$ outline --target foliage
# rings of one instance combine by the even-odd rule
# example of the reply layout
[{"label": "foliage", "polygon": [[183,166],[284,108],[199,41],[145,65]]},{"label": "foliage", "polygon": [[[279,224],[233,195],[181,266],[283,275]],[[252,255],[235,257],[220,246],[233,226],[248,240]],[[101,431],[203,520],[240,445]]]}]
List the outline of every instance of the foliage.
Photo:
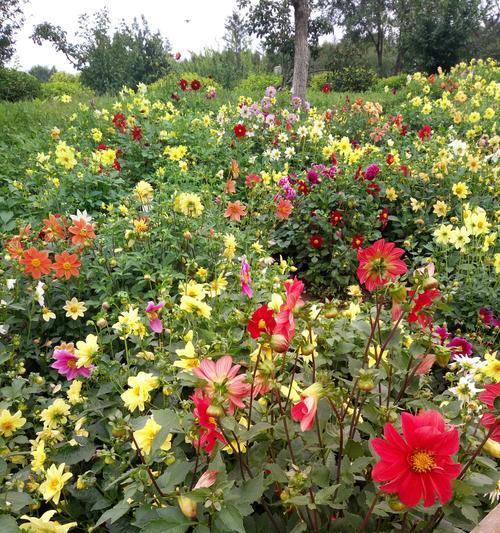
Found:
[{"label": "foliage", "polygon": [[374,91],[384,91],[386,86],[391,90],[396,91],[404,88],[407,82],[407,74],[402,73],[400,74],[378,79],[375,83],[373,87]]},{"label": "foliage", "polygon": [[40,65],[35,65],[27,72],[36,78],[41,82],[47,82],[52,75],[56,73],[56,69],[54,66],[50,68],[46,66]]},{"label": "foliage", "polygon": [[241,81],[236,90],[239,94],[248,95],[252,95],[256,94],[263,93],[267,86],[276,86],[280,85],[281,79],[280,75],[272,74],[268,74],[262,73],[260,74],[252,74],[247,78]]},{"label": "foliage", "polygon": [[0,68],[0,100],[5,100],[13,102],[21,100],[27,100],[35,98],[39,96],[41,87],[39,81],[34,77],[26,73],[12,69]]},{"label": "foliage", "polygon": [[108,13],[104,10],[91,17],[84,15],[79,18],[79,35],[82,42],[75,44],[68,41],[64,30],[49,23],[38,24],[31,38],[38,44],[47,41],[51,42],[57,50],[63,53],[81,73],[82,83],[99,93],[116,92],[126,85],[136,88],[140,83],[150,83],[164,76],[171,68],[169,56],[170,45],[158,32],[153,34],[143,16],[140,23],[136,20],[129,26],[124,22],[117,28],[112,31]]},{"label": "foliage", "polygon": [[23,26],[24,18],[22,8],[24,0],[0,0],[0,67],[2,67],[10,60],[14,53],[15,49],[15,34]]},{"label": "foliage", "polygon": [[360,67],[346,67],[333,71],[328,77],[328,82],[331,86],[332,90],[342,92],[347,92],[351,91],[358,92],[363,92],[369,90],[373,85],[376,79],[376,75],[373,70]]}]

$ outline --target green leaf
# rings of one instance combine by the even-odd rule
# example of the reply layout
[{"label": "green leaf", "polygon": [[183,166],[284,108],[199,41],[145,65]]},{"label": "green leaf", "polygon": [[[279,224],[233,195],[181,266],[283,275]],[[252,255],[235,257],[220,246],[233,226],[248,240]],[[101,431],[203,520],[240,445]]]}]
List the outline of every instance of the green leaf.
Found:
[{"label": "green leaf", "polygon": [[97,520],[96,526],[101,525],[109,520],[111,524],[116,521],[123,516],[128,512],[130,508],[130,504],[129,504],[124,500],[117,504],[112,508],[102,514],[98,521]]},{"label": "green leaf", "polygon": [[244,528],[243,521],[242,517],[238,509],[234,506],[230,505],[222,508],[218,515],[218,517],[224,525],[230,532],[246,533]]},{"label": "green leaf", "polygon": [[315,496],[315,503],[319,505],[324,505],[329,503],[333,503],[332,497],[340,485],[336,484],[322,489],[317,492]]},{"label": "green leaf", "polygon": [[200,524],[194,528],[193,533],[210,533],[210,531],[208,527],[204,525]]},{"label": "green leaf", "polygon": [[168,492],[173,491],[178,484],[185,480],[187,475],[193,467],[193,463],[179,461],[168,467],[164,473],[157,480],[158,484],[163,491]]},{"label": "green leaf", "polygon": [[476,526],[479,522],[480,515],[477,509],[476,509],[470,505],[466,505],[464,504],[460,506],[460,509],[464,517],[468,519],[470,521]]},{"label": "green leaf", "polygon": [[252,503],[260,499],[264,491],[264,486],[263,473],[261,472],[258,476],[243,483],[241,487],[240,496],[242,502]]},{"label": "green leaf", "polygon": [[184,516],[178,507],[168,507],[160,509],[157,513],[159,518],[147,523],[141,530],[142,533],[185,533],[185,531],[193,525],[193,522]]},{"label": "green leaf", "polygon": [[93,456],[95,452],[96,448],[92,443],[85,443],[84,445],[70,446],[66,446],[59,449],[53,458],[54,461],[58,463],[64,463],[68,465],[72,465],[76,464],[80,462],[88,462]]},{"label": "green leaf", "polygon": [[10,508],[12,512],[17,513],[26,506],[27,506],[33,503],[33,499],[27,494],[23,492],[9,491],[5,495],[5,500],[11,504]]},{"label": "green leaf", "polygon": [[17,524],[15,519],[11,516],[3,513],[0,517],[0,531],[3,533],[18,533],[20,530]]}]

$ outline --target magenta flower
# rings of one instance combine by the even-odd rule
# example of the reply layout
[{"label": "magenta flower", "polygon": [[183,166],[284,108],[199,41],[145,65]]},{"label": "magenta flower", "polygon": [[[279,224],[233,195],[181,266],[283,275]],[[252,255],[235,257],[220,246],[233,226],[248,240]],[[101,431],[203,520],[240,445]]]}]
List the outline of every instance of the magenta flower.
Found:
[{"label": "magenta flower", "polygon": [[455,337],[446,345],[450,349],[453,356],[454,357],[461,355],[466,355],[468,356],[472,354],[472,344],[465,339],[460,337]]},{"label": "magenta flower", "polygon": [[94,366],[88,367],[83,366],[79,368],[75,365],[78,360],[78,357],[71,353],[65,350],[54,350],[53,357],[56,361],[50,366],[57,370],[60,374],[65,376],[68,380],[72,380],[79,376],[82,376],[88,378],[91,374]]},{"label": "magenta flower", "polygon": [[250,275],[250,267],[245,255],[243,256],[241,262],[241,287],[242,293],[247,295],[251,299],[253,294],[250,284],[252,281]]},{"label": "magenta flower", "polygon": [[366,169],[364,175],[365,173],[365,179],[372,181],[379,173],[380,169],[377,164],[370,164]]},{"label": "magenta flower", "polygon": [[157,304],[153,301],[149,301],[145,310],[148,315],[150,320],[149,323],[151,330],[156,333],[161,333],[163,330],[163,325],[161,321],[158,317],[158,311],[162,309],[165,305],[165,301],[161,301]]}]

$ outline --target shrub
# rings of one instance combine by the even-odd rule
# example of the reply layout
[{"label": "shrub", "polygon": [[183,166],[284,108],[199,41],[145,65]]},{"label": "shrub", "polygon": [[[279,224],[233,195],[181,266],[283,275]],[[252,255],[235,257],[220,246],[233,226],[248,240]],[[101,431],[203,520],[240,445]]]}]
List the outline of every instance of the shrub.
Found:
[{"label": "shrub", "polygon": [[402,73],[397,75],[391,76],[377,80],[373,87],[374,91],[384,91],[385,87],[387,87],[391,90],[398,90],[406,86],[407,80],[407,74]]},{"label": "shrub", "polygon": [[280,84],[282,80],[281,76],[274,74],[252,74],[240,83],[235,89],[238,94],[252,94],[258,92],[263,93],[268,86],[276,86]]},{"label": "shrub", "polygon": [[328,82],[329,74],[328,72],[323,72],[312,75],[310,79],[310,87],[315,90],[321,91],[322,87]]},{"label": "shrub", "polygon": [[41,93],[44,98],[51,98],[64,95],[64,94],[73,96],[75,95],[90,96],[94,93],[89,89],[82,86],[80,82],[52,81],[42,84],[41,89]]},{"label": "shrub", "polygon": [[15,101],[34,99],[40,95],[40,83],[35,77],[23,72],[12,69],[2,69],[0,71],[0,100]]},{"label": "shrub", "polygon": [[78,74],[74,74],[66,72],[55,72],[49,79],[48,81],[51,82],[77,83],[80,83],[81,79],[80,75]]},{"label": "shrub", "polygon": [[347,92],[351,91],[356,92],[363,92],[369,90],[374,84],[376,78],[376,74],[373,70],[360,67],[345,67],[335,71],[328,77],[328,81],[330,84],[333,91],[343,92]]}]

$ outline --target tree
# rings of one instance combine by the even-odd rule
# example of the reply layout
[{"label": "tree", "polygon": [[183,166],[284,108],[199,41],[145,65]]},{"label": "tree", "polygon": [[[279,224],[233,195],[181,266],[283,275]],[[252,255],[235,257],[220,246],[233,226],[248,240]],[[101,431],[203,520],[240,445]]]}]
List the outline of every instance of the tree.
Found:
[{"label": "tree", "polygon": [[345,39],[355,42],[362,40],[367,40],[372,44],[375,49],[377,57],[377,68],[380,75],[383,71],[383,60],[385,45],[387,40],[393,29],[394,17],[394,0],[332,0],[334,1],[325,3],[325,8],[333,23],[342,27],[345,31]]},{"label": "tree", "polygon": [[158,33],[152,33],[143,16],[140,23],[135,19],[130,26],[123,22],[112,31],[108,12],[104,10],[91,16],[84,15],[79,18],[79,31],[77,35],[79,42],[73,43],[68,41],[66,32],[61,28],[46,22],[35,27],[32,37],[35,43],[40,44],[44,41],[50,41],[81,73],[82,83],[99,93],[116,92],[125,85],[136,88],[139,83],[151,83],[168,73],[171,67],[168,41]]},{"label": "tree", "polygon": [[23,0],[0,0],[0,67],[6,64],[12,57],[14,53],[15,35],[18,30],[22,27],[24,20],[22,9]]},{"label": "tree", "polygon": [[226,19],[225,26],[225,33],[223,38],[227,50],[234,56],[236,71],[236,78],[240,78],[242,69],[241,58],[242,52],[248,50],[248,33],[243,19],[237,11],[235,11]]},{"label": "tree", "polygon": [[[310,53],[314,54],[320,35],[330,32],[332,28],[319,10],[319,9],[326,0],[238,0],[238,8],[246,10],[245,21],[250,35],[254,35],[260,39],[266,54],[277,59],[281,67],[284,85],[289,82],[293,63],[294,79],[297,72],[297,81],[302,80],[297,87],[302,98],[305,96],[305,86],[303,80],[307,81]],[[299,52],[295,63],[295,52]]]},{"label": "tree", "polygon": [[479,27],[480,5],[478,0],[435,0],[431,2],[424,0],[411,0],[402,33],[402,46],[405,65],[411,69],[416,69],[428,72],[435,72],[439,66],[447,70],[469,54],[468,47],[472,42],[475,30]]},{"label": "tree", "polygon": [[46,66],[40,65],[35,65],[28,71],[31,75],[35,77],[41,82],[47,82],[56,71],[55,65],[50,68]]}]

